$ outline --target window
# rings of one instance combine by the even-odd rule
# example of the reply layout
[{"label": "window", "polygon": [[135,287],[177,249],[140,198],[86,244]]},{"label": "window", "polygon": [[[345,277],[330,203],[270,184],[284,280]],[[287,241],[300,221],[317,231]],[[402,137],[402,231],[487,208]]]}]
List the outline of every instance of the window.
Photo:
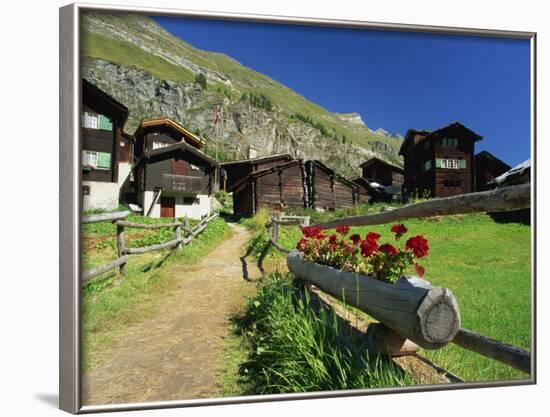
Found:
[{"label": "window", "polygon": [[85,111],[83,114],[83,118],[82,123],[83,123],[83,127],[88,128],[95,129],[99,129],[100,122],[99,119],[99,114]]},{"label": "window", "polygon": [[92,112],[84,111],[82,116],[82,123],[83,127],[93,129],[105,130],[110,131],[114,128],[111,120],[107,117],[103,115]]},{"label": "window", "polygon": [[453,169],[465,169],[466,167],[466,160],[460,159],[436,159],[436,168]]},{"label": "window", "polygon": [[188,205],[199,204],[200,202],[199,198],[195,197],[183,197],[183,203],[184,205]]},{"label": "window", "polygon": [[163,142],[157,141],[153,141],[152,144],[152,148],[153,150],[158,149],[169,146],[168,144]]},{"label": "window", "polygon": [[88,166],[95,167],[97,166],[97,152],[85,151],[84,150],[83,155],[82,162],[84,166]]},{"label": "window", "polygon": [[433,161],[430,160],[426,161],[423,165],[423,171],[428,171],[431,169],[432,165],[432,162]]},{"label": "window", "polygon": [[106,152],[84,151],[82,159],[82,164],[85,166],[91,167],[99,169],[107,169],[107,170],[111,168],[111,154]]},{"label": "window", "polygon": [[458,147],[458,139],[456,138],[443,138],[442,141],[442,146],[445,147],[454,147],[454,148]]}]

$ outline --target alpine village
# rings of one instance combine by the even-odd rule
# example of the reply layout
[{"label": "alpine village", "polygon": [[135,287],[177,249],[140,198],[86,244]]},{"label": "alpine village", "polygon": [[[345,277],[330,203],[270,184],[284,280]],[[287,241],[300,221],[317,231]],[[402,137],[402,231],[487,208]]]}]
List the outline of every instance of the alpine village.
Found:
[{"label": "alpine village", "polygon": [[334,113],[316,105],[289,88],[223,54],[200,50],[171,35],[152,19],[142,14],[84,13],[83,18],[81,97],[82,321],[82,403],[91,405],[341,390],[525,380],[531,377],[531,160],[510,164],[482,148],[499,149],[498,141],[460,120],[447,120],[439,126],[410,126],[404,135],[369,128],[358,113]]},{"label": "alpine village", "polygon": [[457,121],[434,130],[408,129],[398,153],[403,157],[403,168],[374,156],[357,166],[362,175],[347,179],[319,160],[306,160],[298,159],[289,154],[265,155],[258,156],[258,151],[249,146],[249,158],[222,163],[203,152],[206,141],[169,117],[143,120],[131,135],[123,130],[129,112],[125,106],[83,78],[82,86],[83,96],[83,207],[85,211],[96,209],[115,210],[122,202],[151,217],[187,217],[197,219],[210,215],[212,210],[212,200],[218,191],[232,193],[234,214],[240,217],[251,217],[261,209],[282,211],[303,208],[311,208],[321,211],[350,207],[362,203],[406,201],[411,197],[445,197],[493,189],[500,183],[494,180],[510,170],[510,166],[487,151],[475,153],[475,144],[483,138]]}]

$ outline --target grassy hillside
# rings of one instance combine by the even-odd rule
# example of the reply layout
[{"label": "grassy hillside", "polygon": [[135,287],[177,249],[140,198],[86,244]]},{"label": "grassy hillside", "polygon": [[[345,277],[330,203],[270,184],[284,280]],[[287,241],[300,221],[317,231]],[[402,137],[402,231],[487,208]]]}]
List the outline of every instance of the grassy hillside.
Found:
[{"label": "grassy hillside", "polygon": [[388,145],[392,151],[385,155],[391,161],[401,163],[396,153],[401,141],[386,135],[373,132],[365,126],[357,125],[344,121],[337,115],[311,102],[294,91],[274,80],[241,64],[235,60],[223,54],[200,50],[177,38],[168,33],[147,16],[134,14],[130,15],[101,13],[90,13],[83,16],[83,52],[85,57],[103,60],[122,65],[138,67],[149,72],[160,79],[187,82],[193,81],[198,73],[205,72],[210,90],[219,93],[221,98],[228,97],[232,101],[238,100],[246,93],[263,94],[272,102],[278,112],[282,113],[290,120],[292,115],[299,114],[309,117],[316,123],[323,125],[331,134],[340,138],[344,136],[352,143],[371,150],[369,142],[376,141]]}]

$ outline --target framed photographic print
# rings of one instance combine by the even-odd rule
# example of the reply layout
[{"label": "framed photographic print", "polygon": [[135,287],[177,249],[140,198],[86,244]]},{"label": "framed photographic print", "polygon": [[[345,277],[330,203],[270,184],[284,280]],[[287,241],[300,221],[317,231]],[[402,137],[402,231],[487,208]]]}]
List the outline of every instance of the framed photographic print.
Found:
[{"label": "framed photographic print", "polygon": [[535,168],[535,33],[142,8],[73,4],[60,8],[60,408],[73,413],[139,409],[528,384],[535,383]]}]

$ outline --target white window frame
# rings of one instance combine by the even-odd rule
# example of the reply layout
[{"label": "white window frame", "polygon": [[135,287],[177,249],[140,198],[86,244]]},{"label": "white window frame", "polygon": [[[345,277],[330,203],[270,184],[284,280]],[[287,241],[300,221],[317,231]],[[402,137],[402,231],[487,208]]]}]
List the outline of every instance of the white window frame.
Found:
[{"label": "white window frame", "polygon": [[[82,161],[82,165],[85,166],[90,167],[96,170],[100,170],[107,171],[111,168],[100,167],[98,166],[99,156],[99,152],[95,151],[83,150]],[[92,156],[93,154],[94,160],[94,161],[90,163],[90,156]]]},{"label": "white window frame", "polygon": [[[89,151],[85,150],[83,151],[82,162],[83,166],[87,166],[95,168],[97,168],[98,157],[98,153],[94,151]],[[93,161],[90,160],[93,159]]]},{"label": "white window frame", "polygon": [[423,165],[423,171],[427,172],[428,171],[431,169],[432,165],[432,160],[430,159],[431,160],[427,160]]},{"label": "white window frame", "polygon": [[82,115],[82,126],[86,128],[94,129],[98,130],[100,126],[100,115],[97,113],[86,111],[84,111]]}]

